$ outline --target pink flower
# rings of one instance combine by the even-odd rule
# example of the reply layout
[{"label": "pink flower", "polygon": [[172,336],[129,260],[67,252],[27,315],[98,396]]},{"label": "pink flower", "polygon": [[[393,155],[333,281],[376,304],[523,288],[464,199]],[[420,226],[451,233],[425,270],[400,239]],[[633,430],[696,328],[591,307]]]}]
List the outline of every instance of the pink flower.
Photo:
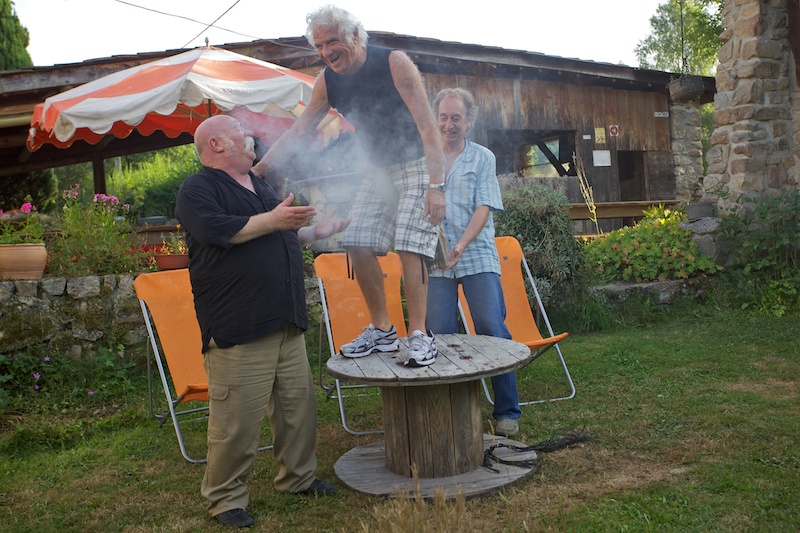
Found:
[{"label": "pink flower", "polygon": [[31,212],[34,208],[30,202],[25,202],[20,208],[20,212],[27,214],[31,213]]},{"label": "pink flower", "polygon": [[93,202],[98,205],[108,210],[111,210],[119,204],[119,200],[115,196],[111,195],[107,195],[100,193],[93,195]]},{"label": "pink flower", "polygon": [[41,375],[37,372],[33,374],[34,379],[36,380],[40,379]]},{"label": "pink flower", "polygon": [[49,362],[50,361],[50,357],[49,356],[45,356],[44,359],[45,362]]},{"label": "pink flower", "polygon": [[38,391],[40,388],[41,387],[37,384],[35,384],[34,387],[34,389]]},{"label": "pink flower", "polygon": [[87,393],[89,396],[93,396],[95,394],[94,391],[90,390],[89,389]]},{"label": "pink flower", "polygon": [[62,192],[62,198],[66,200],[73,199],[77,199],[79,195],[80,184],[76,183],[70,188]]}]

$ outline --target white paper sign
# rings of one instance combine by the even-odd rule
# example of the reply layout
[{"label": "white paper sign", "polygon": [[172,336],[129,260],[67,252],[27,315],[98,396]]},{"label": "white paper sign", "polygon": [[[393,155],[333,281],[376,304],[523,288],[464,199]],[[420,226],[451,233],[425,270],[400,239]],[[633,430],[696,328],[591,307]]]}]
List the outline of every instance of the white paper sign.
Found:
[{"label": "white paper sign", "polygon": [[596,167],[607,167],[611,166],[611,161],[610,150],[593,150],[593,165]]}]

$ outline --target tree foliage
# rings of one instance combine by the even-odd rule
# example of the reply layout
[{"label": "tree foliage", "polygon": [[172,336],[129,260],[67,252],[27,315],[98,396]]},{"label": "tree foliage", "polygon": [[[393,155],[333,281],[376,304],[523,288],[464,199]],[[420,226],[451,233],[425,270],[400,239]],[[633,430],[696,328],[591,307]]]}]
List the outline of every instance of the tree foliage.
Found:
[{"label": "tree foliage", "polygon": [[130,204],[130,214],[132,218],[151,216],[165,216],[169,219],[173,217],[178,189],[186,177],[199,171],[202,167],[197,157],[193,145],[184,145],[142,154],[125,157],[125,163],[111,172],[108,181],[109,190],[115,194],[122,202]]},{"label": "tree foliage", "polygon": [[11,70],[33,66],[32,60],[27,50],[29,43],[29,32],[21,23],[14,10],[14,3],[10,0],[0,0],[0,70]]},{"label": "tree foliage", "polygon": [[651,34],[636,46],[635,52],[641,68],[659,70],[684,74],[713,75],[716,67],[718,52],[721,44],[719,37],[723,30],[721,19],[724,0],[671,0],[658,6],[655,16],[650,18]]}]

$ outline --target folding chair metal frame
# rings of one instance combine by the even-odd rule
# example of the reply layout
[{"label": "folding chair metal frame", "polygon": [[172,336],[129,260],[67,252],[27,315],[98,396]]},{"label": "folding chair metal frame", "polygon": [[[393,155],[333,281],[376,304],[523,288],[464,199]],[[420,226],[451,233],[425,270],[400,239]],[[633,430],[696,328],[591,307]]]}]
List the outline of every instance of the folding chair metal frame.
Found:
[{"label": "folding chair metal frame", "polygon": [[[327,336],[330,354],[337,353],[341,345],[351,340],[370,324],[369,312],[357,281],[352,273],[345,253],[325,253],[317,256],[315,263],[325,326],[324,331]],[[388,311],[399,337],[405,337],[407,333],[400,292],[400,286],[402,275],[402,264],[398,255],[392,251],[385,256],[379,256],[378,261],[384,274],[384,286]],[[350,427],[343,401],[345,391],[367,388],[375,388],[362,384],[344,384],[337,378],[327,385],[324,380],[324,367],[322,344],[323,327],[320,327],[319,346],[319,384],[329,398],[337,398],[343,427],[349,434],[358,435],[382,433],[384,429],[357,430]],[[350,306],[347,323],[337,322],[337,328],[333,324],[334,320],[343,320],[344,317],[332,317],[330,303],[341,304],[345,295]],[[340,289],[348,294],[331,294],[331,290],[338,290],[331,286],[345,283],[348,287]],[[339,337],[350,337],[341,340],[334,333],[334,329],[340,330]],[[350,331],[342,334],[342,328]]]},{"label": "folding chair metal frame", "polygon": [[[208,386],[202,361],[200,329],[194,313],[193,296],[189,279],[188,269],[173,270],[141,274],[133,282],[138,297],[149,339],[147,352],[148,398],[150,414],[159,420],[159,426],[163,425],[169,415],[175,431],[182,456],[191,463],[206,463],[206,458],[196,459],[189,455],[184,440],[178,416],[209,411],[207,406],[178,410],[179,404],[193,400],[208,402]],[[162,339],[170,333],[159,329],[159,319],[153,316],[152,310],[166,303],[170,308],[158,309],[169,315],[171,320],[180,319],[183,336],[180,343],[171,344],[169,350],[179,349],[194,356],[199,367],[192,367],[192,380],[171,387],[169,382],[171,377],[175,381],[173,372],[169,372],[170,357],[165,357],[159,346],[166,352]],[[167,410],[157,414],[153,412],[152,378],[150,358],[151,354],[156,363],[167,404]],[[170,295],[169,302],[165,297],[163,303],[154,293],[162,297]],[[272,445],[259,447],[259,451],[271,449]]]},{"label": "folding chair metal frame", "polygon": [[[524,297],[531,321],[525,326],[528,331],[522,332],[519,325],[510,322],[512,318],[507,314],[506,321],[513,339],[525,343],[534,353],[531,363],[549,349],[554,348],[560,363],[565,378],[571,393],[566,396],[539,399],[519,402],[519,406],[570,399],[576,395],[575,386],[558,343],[568,336],[567,332],[556,335],[553,330],[520,244],[516,238],[508,236],[500,236],[495,239],[501,262],[501,283],[505,280],[503,276],[516,276],[518,271],[522,277],[522,288],[525,289],[525,277],[532,288],[537,306],[535,315],[528,302],[527,292],[521,295],[511,294],[507,285],[508,277],[503,284],[503,290],[507,309],[510,302],[515,302]],[[459,286],[459,311],[466,333],[470,333],[474,328],[465,295]],[[490,404],[494,404],[485,378],[482,382],[485,395]],[[538,325],[540,321],[545,324],[549,337],[541,337]],[[508,263],[519,257],[519,265]],[[514,314],[521,309],[515,308]],[[519,271],[514,270],[518,265]]]}]

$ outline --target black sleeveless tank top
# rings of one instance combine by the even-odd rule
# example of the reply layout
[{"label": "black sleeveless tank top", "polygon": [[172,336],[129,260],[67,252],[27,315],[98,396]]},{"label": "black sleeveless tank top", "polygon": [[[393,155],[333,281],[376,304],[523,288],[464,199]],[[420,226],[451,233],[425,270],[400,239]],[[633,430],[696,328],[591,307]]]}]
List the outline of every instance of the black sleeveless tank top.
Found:
[{"label": "black sleeveless tank top", "polygon": [[341,75],[334,72],[329,68],[324,69],[328,100],[331,106],[344,115],[346,119],[354,125],[356,134],[370,161],[376,165],[383,166],[411,161],[421,158],[424,154],[421,137],[411,114],[398,92],[393,82],[388,60],[391,49],[373,46],[368,46],[366,63],[353,75]]}]

